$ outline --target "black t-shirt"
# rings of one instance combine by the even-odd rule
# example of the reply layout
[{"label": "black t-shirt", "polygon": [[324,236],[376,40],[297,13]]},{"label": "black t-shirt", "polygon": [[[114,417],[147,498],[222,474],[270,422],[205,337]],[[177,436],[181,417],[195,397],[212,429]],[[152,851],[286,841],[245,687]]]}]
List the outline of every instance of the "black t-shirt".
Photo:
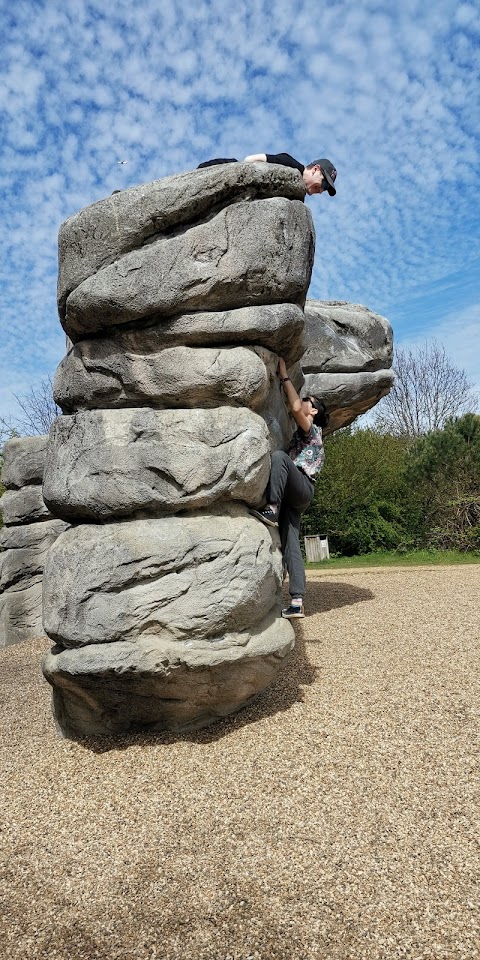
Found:
[{"label": "black t-shirt", "polygon": [[305,166],[287,153],[280,153],[275,155],[271,154],[266,154],[266,159],[268,163],[275,163],[296,169],[302,174],[304,173]]},{"label": "black t-shirt", "polygon": [[[265,154],[267,163],[275,163],[296,169],[303,175],[305,167],[297,160],[287,153],[280,153],[278,154]],[[240,162],[235,158],[217,158],[199,164],[198,169],[215,165],[219,165],[227,163]]]}]

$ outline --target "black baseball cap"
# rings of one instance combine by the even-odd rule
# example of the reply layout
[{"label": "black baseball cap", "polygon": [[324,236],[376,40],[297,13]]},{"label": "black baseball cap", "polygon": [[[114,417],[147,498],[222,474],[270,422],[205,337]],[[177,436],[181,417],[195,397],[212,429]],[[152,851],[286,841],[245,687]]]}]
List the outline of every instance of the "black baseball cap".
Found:
[{"label": "black baseball cap", "polygon": [[334,181],[336,180],[337,170],[329,160],[324,158],[316,161],[315,162],[321,169],[327,182],[327,189],[330,196],[336,196],[336,190],[334,186]]}]

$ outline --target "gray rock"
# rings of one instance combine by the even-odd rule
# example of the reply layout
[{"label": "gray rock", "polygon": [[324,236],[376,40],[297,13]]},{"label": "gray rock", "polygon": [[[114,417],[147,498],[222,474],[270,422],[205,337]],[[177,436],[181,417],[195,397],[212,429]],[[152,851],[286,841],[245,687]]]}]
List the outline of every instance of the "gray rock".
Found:
[{"label": "gray rock", "polygon": [[61,520],[55,519],[19,526],[4,527],[0,532],[0,548],[4,550],[17,549],[34,549],[38,548],[42,549],[46,546],[50,546],[54,541],[69,525]]},{"label": "gray rock", "polygon": [[323,399],[330,414],[330,421],[326,432],[330,432],[350,424],[361,414],[373,407],[379,400],[389,392],[394,381],[394,373],[390,369],[370,372],[354,373],[328,373],[306,374],[305,379],[304,395],[313,394]]},{"label": "gray rock", "polygon": [[101,408],[146,406],[183,408],[198,407],[208,408],[226,404],[248,407],[254,411],[266,402],[268,392],[278,364],[278,357],[263,348],[245,347],[221,347],[211,348],[176,346],[142,354],[126,352],[118,341],[81,341],[65,358],[56,373],[54,388],[57,401],[65,412],[88,408]]},{"label": "gray rock", "polygon": [[75,347],[67,336],[67,355],[73,347],[77,361],[93,364],[97,354],[103,364],[110,355],[123,352],[133,357],[153,355],[166,347],[181,346],[198,346],[255,345],[262,346],[284,357],[288,365],[300,359],[305,349],[303,340],[304,312],[299,305],[287,303],[278,303],[218,311],[185,313],[172,318],[161,318],[156,322],[141,327],[116,329],[111,336],[80,341]]},{"label": "gray rock", "polygon": [[183,227],[211,215],[212,211],[239,200],[281,196],[302,201],[305,195],[305,186],[297,171],[276,165],[249,163],[239,163],[206,168],[166,178],[128,189],[91,205],[70,218],[61,226],[59,238],[59,270],[58,297],[60,317],[64,319],[67,296],[84,280],[129,251],[142,246],[148,241],[174,228]]},{"label": "gray rock", "polygon": [[18,489],[26,485],[41,484],[42,480],[48,436],[38,436],[12,438],[5,443],[3,451],[2,482],[7,489]]},{"label": "gray rock", "polygon": [[40,580],[28,588],[17,591],[8,591],[0,596],[0,647],[5,647],[21,642],[44,636],[42,621],[42,584]]},{"label": "gray rock", "polygon": [[393,334],[391,326],[387,320],[364,306],[341,301],[320,301],[308,299],[305,306],[305,336],[306,350],[302,359],[302,367],[305,374],[342,372],[353,373],[382,370],[391,366],[393,354]]},{"label": "gray rock", "polygon": [[17,525],[27,523],[35,523],[36,521],[53,519],[43,500],[41,486],[35,485],[22,487],[18,490],[6,490],[0,500],[0,507],[5,525]]},{"label": "gray rock", "polygon": [[262,346],[282,356],[289,365],[300,359],[304,351],[303,329],[304,325],[304,313],[302,307],[292,303],[277,303],[227,310],[187,313],[171,318],[164,318],[153,326],[131,331],[121,330],[115,332],[115,339],[125,344],[124,349],[128,352],[151,352],[166,346],[182,345],[195,346],[212,346],[248,344]]},{"label": "gray rock", "polygon": [[0,592],[4,591],[21,590],[31,586],[35,583],[41,583],[46,556],[50,544],[44,544],[43,548],[37,548],[11,549],[0,555]]},{"label": "gray rock", "polygon": [[[278,304],[212,313],[188,314],[141,329],[115,331],[115,336],[79,341],[68,353],[58,368],[54,380],[54,397],[65,413],[84,408],[147,404],[153,406],[169,405],[159,392],[166,373],[182,384],[181,393],[198,398],[199,405],[206,406],[213,393],[211,387],[218,380],[220,385],[225,381],[223,392],[217,392],[217,403],[236,402],[243,391],[245,405],[254,406],[246,388],[256,369],[262,374],[257,360],[238,346],[234,354],[222,353],[223,362],[239,369],[247,364],[250,370],[242,375],[245,384],[240,391],[236,383],[237,375],[220,375],[218,363],[209,367],[209,359],[217,355],[208,345],[232,350],[231,343],[250,343],[271,348],[290,365],[299,359],[303,352],[303,310],[294,304]],[[174,398],[180,391],[175,382],[170,389]],[[257,352],[259,357],[265,361],[265,352]],[[256,389],[252,381],[250,395]]]},{"label": "gray rock", "polygon": [[72,348],[57,374],[55,392],[67,414],[52,427],[42,489],[48,507],[65,520],[90,520],[63,531],[48,550],[44,572],[44,626],[57,647],[44,659],[44,673],[54,689],[54,710],[60,730],[67,736],[116,734],[138,729],[192,729],[239,709],[270,682],[293,644],[293,628],[279,616],[283,567],[278,534],[249,515],[247,505],[260,502],[268,479],[271,448],[286,442],[292,429],[276,374],[278,352],[286,358],[293,382],[301,385],[302,311],[313,263],[314,231],[301,177],[278,167],[238,164],[208,170],[126,192],[84,211],[61,228],[59,308]]},{"label": "gray rock", "polygon": [[[163,518],[77,526],[60,535],[48,552],[44,580],[44,628],[49,637],[63,648],[82,647],[90,644],[135,643],[141,639],[178,644],[178,650],[203,647],[207,664],[209,651],[231,646],[229,635],[255,631],[258,625],[277,604],[282,580],[282,564],[276,529],[271,531],[248,514],[244,508],[225,505],[222,510]],[[283,647],[283,636],[278,645]]]},{"label": "gray rock", "polygon": [[172,643],[152,636],[68,650],[57,647],[43,658],[42,666],[45,677],[53,687],[54,712],[59,730],[66,737],[118,735],[142,729],[157,731],[168,729],[178,731],[197,729],[238,710],[247,704],[272,682],[294,643],[294,634],[290,623],[277,617],[274,610],[252,630],[225,634],[223,643],[197,646],[193,643]]},{"label": "gray rock", "polygon": [[42,577],[46,554],[52,542],[67,525],[60,520],[49,520],[50,515],[43,501],[41,487],[48,437],[44,436],[13,438],[5,444],[2,480],[8,488],[0,501],[6,525],[0,532],[0,643],[2,647],[43,635],[42,616]]},{"label": "gray rock", "polygon": [[299,201],[276,198],[232,204],[207,221],[178,235],[161,238],[122,257],[83,281],[68,297],[64,327],[71,339],[112,327],[156,317],[173,315],[193,310],[218,310],[282,302],[303,303],[310,280],[314,250],[314,228],[309,210]]},{"label": "gray rock", "polygon": [[304,394],[313,393],[323,398],[330,413],[330,421],[326,433],[350,424],[361,414],[367,411],[389,392],[394,380],[394,375],[390,370],[393,354],[393,332],[387,320],[363,306],[342,301],[322,301],[308,300],[305,309],[305,340],[307,348],[301,362],[305,378]]},{"label": "gray rock", "polygon": [[54,514],[66,520],[82,518],[100,520],[133,515],[139,512],[161,514],[201,508],[221,498],[245,501],[248,505],[258,503],[267,485],[270,462],[270,448],[267,428],[261,416],[243,408],[220,407],[214,410],[155,410],[147,408],[101,411],[83,411],[73,415],[58,418],[52,427],[44,477],[43,494],[45,502]]}]

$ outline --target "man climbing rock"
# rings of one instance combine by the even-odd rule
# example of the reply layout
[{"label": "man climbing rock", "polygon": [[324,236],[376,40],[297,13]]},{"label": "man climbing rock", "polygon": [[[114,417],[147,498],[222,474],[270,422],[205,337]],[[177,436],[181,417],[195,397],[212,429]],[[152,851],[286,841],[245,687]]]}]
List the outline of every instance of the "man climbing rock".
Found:
[{"label": "man climbing rock", "polygon": [[[331,196],[335,196],[336,192],[334,184],[337,176],[337,172],[331,161],[325,158],[315,160],[308,164],[304,165],[287,153],[271,154],[260,153],[245,157],[243,162],[264,162],[278,164],[297,169],[301,174],[305,184],[308,195],[320,194],[326,192]],[[218,158],[201,163],[197,169],[219,164],[238,162],[236,158]]]}]

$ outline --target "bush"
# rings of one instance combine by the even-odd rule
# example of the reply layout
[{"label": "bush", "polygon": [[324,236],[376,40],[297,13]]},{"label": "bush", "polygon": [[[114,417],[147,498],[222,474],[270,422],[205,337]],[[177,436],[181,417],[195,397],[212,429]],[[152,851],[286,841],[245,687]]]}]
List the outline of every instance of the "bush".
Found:
[{"label": "bush", "polygon": [[450,419],[443,428],[416,439],[381,434],[372,429],[360,430],[344,429],[325,439],[325,468],[317,482],[314,498],[303,519],[303,534],[328,534],[331,552],[346,555],[363,554],[380,550],[405,550],[421,547],[465,551],[480,551],[480,415],[467,414],[457,419]]},{"label": "bush", "polygon": [[314,499],[303,519],[303,534],[322,533],[328,535],[330,550],[346,555],[364,554],[377,550],[388,550],[415,545],[420,509],[416,499],[406,485],[404,477],[409,440],[380,434],[370,429],[353,431],[348,428],[326,438],[325,448],[326,452],[325,467],[317,483]]},{"label": "bush", "polygon": [[[406,548],[412,545],[401,524],[394,517],[395,510],[393,504],[376,504],[372,503],[351,513],[348,518],[348,522],[339,523],[336,527],[329,529],[329,543],[333,551],[348,556],[369,553],[378,550],[392,550],[402,546]],[[385,513],[389,513],[389,518],[385,517]],[[340,520],[346,520],[343,516]]]},{"label": "bush", "polygon": [[443,430],[436,431],[418,440],[409,453],[406,475],[408,481],[422,491],[424,538],[426,544],[444,549],[454,549],[462,551],[480,550],[480,415],[467,414],[461,418],[449,420]]}]

